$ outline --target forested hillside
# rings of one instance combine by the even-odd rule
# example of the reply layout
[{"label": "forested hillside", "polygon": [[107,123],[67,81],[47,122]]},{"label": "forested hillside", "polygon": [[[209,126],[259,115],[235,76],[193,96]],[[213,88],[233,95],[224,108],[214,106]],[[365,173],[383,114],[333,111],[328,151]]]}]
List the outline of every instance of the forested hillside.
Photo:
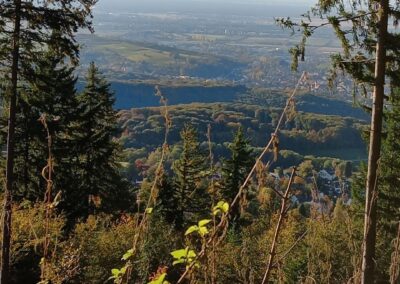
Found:
[{"label": "forested hillside", "polygon": [[[237,85],[215,81],[206,81],[189,79],[167,80],[156,81],[152,80],[136,81],[111,81],[111,88],[115,94],[116,101],[114,106],[117,110],[126,109],[148,107],[155,107],[160,105],[158,97],[154,96],[156,87],[160,89],[168,101],[168,105],[195,103],[232,102],[238,102],[255,105],[263,106],[268,108],[272,107],[281,108],[285,105],[287,97],[289,91],[261,88],[248,88],[242,85]],[[358,106],[351,103],[340,98],[316,91],[312,92],[303,89],[302,92],[296,96],[296,109],[300,111],[328,115],[336,115],[350,117],[367,120],[368,116],[365,111]],[[80,89],[84,84],[79,81],[78,86]]]},{"label": "forested hillside", "polygon": [[[213,104],[192,104],[172,106],[168,106],[171,119],[171,128],[169,134],[169,144],[174,146],[179,140],[179,133],[183,126],[188,123],[197,129],[201,136],[200,141],[205,143],[207,130],[210,125],[212,133],[212,142],[216,145],[215,154],[219,157],[222,153],[220,149],[224,143],[231,141],[235,132],[239,126],[243,127],[246,135],[251,141],[251,145],[255,147],[262,147],[270,137],[270,135],[277,123],[281,109],[272,107],[264,107],[239,103],[215,103]],[[298,112],[294,118],[286,123],[280,133],[280,148],[291,150],[307,155],[317,155],[321,152],[329,153],[331,150],[332,156],[345,159],[362,160],[365,156],[356,156],[366,147],[361,137],[361,128],[366,122],[349,117],[321,115],[309,113]],[[150,151],[162,145],[164,137],[164,118],[160,113],[161,107],[155,108],[144,108],[119,111],[119,123],[122,133],[120,139],[125,148],[145,148]]]},{"label": "forested hillside", "polygon": [[235,85],[229,85],[221,83],[201,83],[195,82],[194,84],[170,81],[163,84],[149,82],[137,83],[112,82],[112,88],[116,95],[115,109],[125,109],[160,106],[159,100],[155,95],[155,87],[158,86],[168,100],[168,104],[172,105],[199,102],[207,103],[218,102],[230,102],[235,101],[248,92],[248,90],[245,86]]},{"label": "forested hillside", "polygon": [[[226,15],[226,11],[204,16],[191,12],[156,12],[140,14],[103,12],[111,22],[94,22],[96,0],[0,0],[0,165],[1,235],[0,284],[22,284],[112,283],[116,284],[335,283],[400,283],[400,83],[400,46],[397,32],[388,22],[400,20],[399,4],[389,0],[349,2],[322,0],[297,23],[288,18],[277,18],[272,22],[298,35],[288,40],[283,32],[275,27],[267,34],[263,30],[271,26],[271,21],[258,16]],[[145,30],[137,32],[143,42],[129,41],[137,24]],[[108,38],[94,36],[95,26],[108,32]],[[298,41],[285,56],[280,48]],[[272,34],[278,38],[266,40],[272,45],[265,49],[263,38]],[[327,53],[331,54],[332,68],[327,69]],[[307,41],[324,28],[312,45]],[[214,3],[197,1],[200,6]]]}]

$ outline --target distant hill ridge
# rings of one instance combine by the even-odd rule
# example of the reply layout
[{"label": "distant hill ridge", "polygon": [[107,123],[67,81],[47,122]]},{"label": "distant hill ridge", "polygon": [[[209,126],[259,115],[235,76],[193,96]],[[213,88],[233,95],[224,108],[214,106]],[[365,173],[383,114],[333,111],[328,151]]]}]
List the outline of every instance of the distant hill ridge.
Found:
[{"label": "distant hill ridge", "polygon": [[[168,100],[169,105],[196,103],[235,102],[241,102],[261,106],[282,108],[286,102],[287,96],[285,92],[273,90],[263,90],[263,92],[252,90],[242,85],[235,85],[211,83],[208,85],[196,83],[184,84],[166,84],[154,82],[113,82],[111,83],[116,99],[115,108],[119,110],[137,108],[160,106],[159,98],[155,96],[155,86],[159,86],[163,94]],[[354,106],[350,103],[336,98],[322,96],[308,93],[304,93],[296,97],[296,109],[302,112],[330,115],[335,115],[351,117],[363,120],[367,120],[368,116],[362,109]]]}]

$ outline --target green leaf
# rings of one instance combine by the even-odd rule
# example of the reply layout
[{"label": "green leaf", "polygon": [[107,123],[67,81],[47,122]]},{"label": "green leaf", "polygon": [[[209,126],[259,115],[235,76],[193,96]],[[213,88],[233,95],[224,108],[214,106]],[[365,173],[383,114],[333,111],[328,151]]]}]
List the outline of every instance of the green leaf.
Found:
[{"label": "green leaf", "polygon": [[125,267],[121,268],[120,272],[123,276],[125,274],[128,267],[129,266],[123,266]]},{"label": "green leaf", "polygon": [[115,268],[111,270],[112,275],[115,277],[116,277],[120,274],[120,270],[116,268]]},{"label": "green leaf", "polygon": [[229,210],[229,204],[227,202],[223,202],[223,203],[222,207],[221,207],[224,213],[227,213]]},{"label": "green leaf", "polygon": [[213,209],[213,214],[215,215],[221,212],[222,211],[223,213],[227,213],[229,210],[229,204],[227,202],[223,201],[219,201],[215,207]]},{"label": "green leaf", "polygon": [[123,256],[121,260],[126,260],[130,258],[133,254],[133,249],[129,249]]},{"label": "green leaf", "polygon": [[199,221],[198,224],[199,227],[203,227],[212,221],[213,220],[207,219],[206,219]]},{"label": "green leaf", "polygon": [[184,259],[181,259],[173,261],[173,265],[180,264],[184,263],[186,261]]},{"label": "green leaf", "polygon": [[199,227],[195,225],[194,225],[190,227],[186,230],[185,235],[188,235],[194,232],[199,230]]},{"label": "green leaf", "polygon": [[184,263],[188,263],[192,262],[196,255],[195,251],[191,250],[190,251],[188,246],[184,249],[176,250],[172,252],[171,253],[175,260],[174,259],[173,265]]},{"label": "green leaf", "polygon": [[207,228],[203,226],[204,227],[200,227],[199,230],[199,234],[203,237],[210,232],[208,230]]},{"label": "green leaf", "polygon": [[173,259],[180,259],[186,257],[187,253],[187,250],[188,248],[184,249],[176,250],[172,252],[171,251],[171,255],[175,258]]},{"label": "green leaf", "polygon": [[153,210],[153,208],[147,208],[145,211],[146,214],[152,214]]},{"label": "green leaf", "polygon": [[148,283],[149,284],[167,284],[168,282],[169,281],[164,281],[165,277],[166,277],[166,273],[161,274],[157,279],[155,279]]},{"label": "green leaf", "polygon": [[217,215],[222,211],[219,209],[214,207],[213,211],[213,215]]},{"label": "green leaf", "polygon": [[189,250],[187,254],[188,259],[189,258],[193,258],[196,257],[196,254],[194,250]]}]

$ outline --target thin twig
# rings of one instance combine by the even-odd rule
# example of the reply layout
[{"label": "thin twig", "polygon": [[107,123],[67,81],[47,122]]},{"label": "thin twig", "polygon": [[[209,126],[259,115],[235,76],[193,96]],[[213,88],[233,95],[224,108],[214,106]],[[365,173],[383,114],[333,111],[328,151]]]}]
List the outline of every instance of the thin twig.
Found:
[{"label": "thin twig", "polygon": [[[165,121],[165,130],[164,139],[161,152],[161,156],[159,162],[155,171],[155,178],[152,184],[149,197],[146,203],[146,206],[141,219],[137,226],[137,230],[134,236],[131,251],[132,249],[132,256],[136,255],[138,244],[142,235],[146,228],[148,219],[150,214],[149,210],[155,203],[157,198],[155,194],[158,182],[161,176],[162,171],[164,163],[168,150],[168,136],[171,125],[171,121],[169,115],[167,100],[162,94],[160,89],[156,85],[156,93],[155,95],[160,97],[160,101],[163,105],[163,109],[161,113],[164,117]],[[125,283],[129,283],[132,271],[130,266],[124,277]]]},{"label": "thin twig", "polygon": [[283,110],[274,132],[271,134],[271,138],[258,158],[257,158],[255,163],[244,182],[239,189],[237,194],[234,199],[230,204],[228,212],[222,215],[221,219],[216,228],[212,231],[208,240],[201,250],[190,264],[186,266],[185,270],[177,282],[177,284],[182,283],[187,275],[192,270],[199,259],[204,256],[206,250],[212,243],[217,236],[221,230],[224,234],[219,238],[218,243],[225,237],[226,233],[226,227],[228,224],[228,217],[232,209],[236,204],[239,200],[245,188],[248,184],[257,168],[258,164],[270,149],[277,136],[280,129],[282,123],[294,97],[296,94],[301,84],[307,77],[307,73],[303,72],[296,85],[292,93],[289,97]]},{"label": "thin twig", "polygon": [[398,231],[396,239],[394,241],[394,251],[392,255],[390,270],[390,284],[394,284],[398,283],[400,274],[399,270],[400,264],[400,220],[399,222]]},{"label": "thin twig", "polygon": [[47,122],[47,118],[46,114],[42,114],[39,120],[45,129],[47,134],[47,140],[48,154],[47,165],[43,168],[42,172],[42,176],[46,181],[46,189],[44,198],[45,212],[45,232],[43,247],[43,258],[41,264],[41,279],[46,281],[47,275],[47,267],[50,260],[49,248],[51,239],[50,238],[50,225],[51,217],[53,209],[51,196],[53,184],[52,178],[53,168],[52,142],[52,138]]},{"label": "thin twig", "polygon": [[[216,195],[215,188],[214,167],[214,158],[211,140],[211,126],[209,123],[207,130],[207,137],[209,152],[209,159],[210,167],[211,179],[210,184],[211,188],[212,204],[212,208],[214,208],[216,199],[215,197]],[[211,262],[211,284],[215,284],[216,282],[216,243],[214,239],[212,243]],[[215,232],[216,224],[216,217],[213,213],[212,224],[213,222],[213,229]]]},{"label": "thin twig", "polygon": [[281,125],[285,117],[287,111],[291,103],[291,102],[296,94],[300,85],[306,77],[306,72],[303,72],[301,76],[296,85],[296,86],[291,95],[288,99],[286,104],[283,110],[281,115],[274,132],[273,133],[270,140],[262,152],[257,159],[256,162],[248,175],[246,179],[240,188],[237,194],[231,204],[230,207],[231,209],[237,203],[244,189],[248,184],[256,169],[258,164],[269,150],[274,141],[278,135]]},{"label": "thin twig", "polygon": [[288,184],[283,198],[282,199],[281,209],[280,212],[278,222],[276,226],[274,235],[271,247],[267,264],[267,268],[264,275],[262,282],[262,284],[265,284],[268,279],[273,266],[273,261],[276,253],[277,241],[283,224],[286,217],[287,211],[287,203],[289,200],[288,196],[289,196],[290,191],[295,175],[296,168],[294,167],[293,167],[290,179]]},{"label": "thin twig", "polygon": [[287,257],[287,256],[307,234],[308,232],[308,228],[301,236],[297,238],[297,239],[287,251],[274,263],[272,267],[276,267],[278,263],[279,263]]}]

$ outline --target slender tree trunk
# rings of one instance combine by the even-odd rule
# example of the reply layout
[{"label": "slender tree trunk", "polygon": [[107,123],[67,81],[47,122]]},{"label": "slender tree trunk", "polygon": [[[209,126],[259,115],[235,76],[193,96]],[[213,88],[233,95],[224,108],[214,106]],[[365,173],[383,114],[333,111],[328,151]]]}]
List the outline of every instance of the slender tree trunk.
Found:
[{"label": "slender tree trunk", "polygon": [[376,236],[377,212],[377,196],[378,162],[380,155],[383,110],[385,75],[386,52],[385,43],[387,35],[388,18],[389,10],[389,0],[381,0],[378,15],[378,34],[376,48],[375,75],[375,83],[373,93],[373,101],[370,134],[368,165],[366,188],[365,217],[364,228],[363,251],[362,270],[361,283],[374,283],[374,265]]},{"label": "slender tree trunk", "polygon": [[14,0],[15,8],[15,15],[12,45],[12,56],[10,100],[8,126],[7,145],[6,168],[6,182],[4,202],[3,223],[2,247],[0,284],[6,284],[10,283],[10,255],[11,233],[12,196],[12,189],[14,181],[13,175],[14,159],[15,130],[16,110],[18,76],[19,51],[20,29],[21,16],[20,18],[21,8],[21,0]]}]

